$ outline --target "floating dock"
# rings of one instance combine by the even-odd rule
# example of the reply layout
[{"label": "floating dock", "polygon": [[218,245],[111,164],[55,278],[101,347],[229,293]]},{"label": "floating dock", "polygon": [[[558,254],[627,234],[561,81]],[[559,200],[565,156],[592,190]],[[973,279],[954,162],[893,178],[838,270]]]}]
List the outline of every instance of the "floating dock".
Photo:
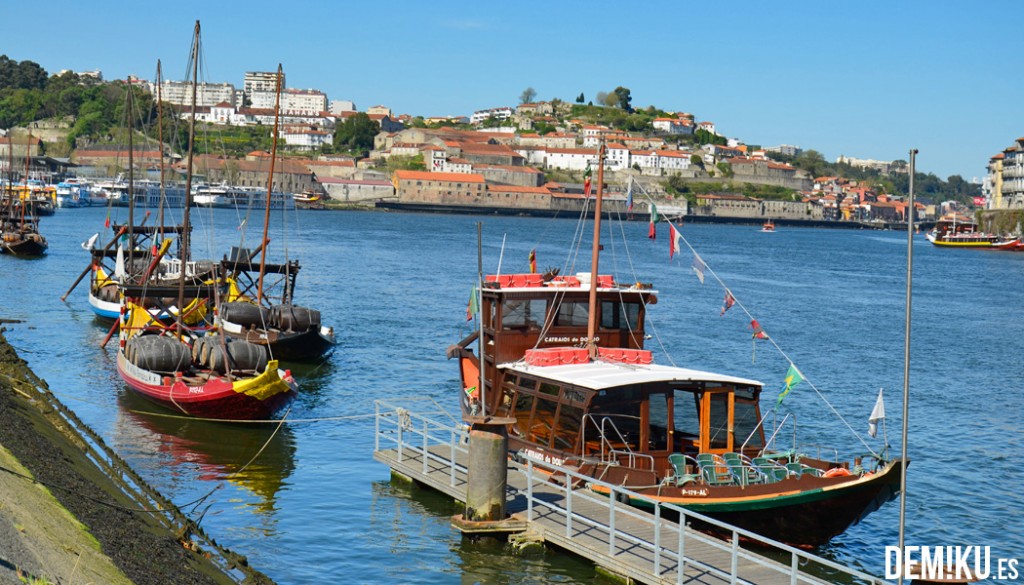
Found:
[{"label": "floating dock", "polygon": [[[517,532],[516,541],[546,542],[586,559],[627,582],[661,585],[681,584],[822,585],[838,582],[884,584],[882,579],[671,505],[656,505],[652,514],[585,489],[571,489],[583,481],[598,483],[567,470],[555,474],[543,473],[535,465],[542,462],[527,459],[523,462],[509,461],[507,488],[508,533]],[[423,399],[404,402],[376,401],[374,458],[401,476],[445,494],[460,502],[466,501],[468,451],[466,426],[434,403]],[[713,537],[686,526],[691,519],[718,525],[732,535],[728,540]],[[757,541],[757,551],[741,547],[741,542]],[[616,497],[628,492],[616,486],[608,486]]]}]

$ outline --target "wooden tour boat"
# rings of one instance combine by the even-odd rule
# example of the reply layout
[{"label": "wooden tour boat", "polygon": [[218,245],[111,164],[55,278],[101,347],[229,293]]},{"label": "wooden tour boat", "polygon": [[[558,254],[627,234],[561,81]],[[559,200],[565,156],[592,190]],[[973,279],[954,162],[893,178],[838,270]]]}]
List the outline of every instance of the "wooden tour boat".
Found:
[{"label": "wooden tour boat", "polygon": [[768,219],[770,220],[765,221],[762,227],[761,232],[775,232],[775,225],[772,220]]},{"label": "wooden tour boat", "polygon": [[930,232],[926,233],[926,239],[934,245],[941,247],[976,248],[987,248],[1007,250],[1017,250],[1020,246],[1020,239],[997,235],[978,232],[978,224],[972,219],[960,213],[954,212],[945,215],[937,221],[935,226]]},{"label": "wooden tour boat", "polygon": [[[448,357],[458,357],[462,376],[460,400],[466,420],[494,416],[514,419],[507,429],[512,454],[525,454],[641,494],[629,503],[650,508],[655,501],[669,502],[799,547],[819,547],[898,494],[903,461],[876,457],[874,465],[802,452],[797,448],[773,449],[779,429],[767,430],[760,406],[762,383],[729,375],[655,364],[644,346],[646,312],[658,297],[649,284],[621,284],[610,275],[597,274],[599,237],[595,238],[591,272],[568,276],[529,274],[487,276],[479,295],[480,329],[448,349]],[[598,187],[594,233],[599,234],[601,191]],[[483,359],[470,348],[476,341],[482,349]],[[586,485],[597,492],[607,491],[593,484]]]}]

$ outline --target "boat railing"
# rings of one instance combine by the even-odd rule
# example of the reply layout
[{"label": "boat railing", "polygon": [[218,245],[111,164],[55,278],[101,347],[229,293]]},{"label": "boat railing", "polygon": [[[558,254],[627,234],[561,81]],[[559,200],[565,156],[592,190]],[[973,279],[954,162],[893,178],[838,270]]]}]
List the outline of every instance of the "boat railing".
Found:
[{"label": "boat railing", "polygon": [[617,463],[626,457],[629,467],[636,468],[639,460],[645,458],[649,461],[649,469],[655,470],[653,457],[635,452],[627,434],[622,432],[616,424],[614,418],[633,420],[639,426],[641,418],[628,415],[601,415],[598,422],[598,417],[588,413],[583,416],[581,443],[583,450],[582,456],[587,456],[587,445],[592,444],[593,438],[588,444],[587,429],[591,427],[597,430],[599,434],[597,441],[599,455],[601,464]]},{"label": "boat railing", "polygon": [[[877,577],[683,508],[651,499],[639,493],[579,473],[521,451],[519,461],[509,461],[510,471],[524,475],[526,487],[513,490],[515,497],[526,497],[526,521],[556,521],[558,528],[546,532],[545,539],[554,543],[571,541],[585,533],[589,539],[599,535],[607,544],[607,550],[598,550],[603,566],[622,566],[639,558],[645,559],[648,582],[689,582],[686,571],[702,571],[732,583],[753,584],[770,571],[794,584],[837,582],[879,585],[887,583]],[[468,469],[457,462],[457,455],[468,461],[468,426],[454,417],[431,398],[406,398],[399,401],[375,400],[375,452],[394,448],[398,461],[421,460],[423,475],[436,468],[446,469],[451,487],[464,485]],[[705,550],[710,547],[729,554],[729,568],[713,566],[695,557],[692,551]],[[694,520],[712,526],[728,537],[721,539],[687,528]],[[626,499],[647,501],[653,511],[646,511],[621,503]],[[587,484],[607,490],[611,498],[580,486]],[[741,561],[748,572],[753,563],[755,576],[741,575]],[[756,550],[741,547],[740,542],[757,544]],[[807,574],[812,568],[817,575]]]},{"label": "boat railing", "polygon": [[[650,455],[640,453],[636,453],[630,450],[620,450],[612,449],[608,451],[609,457],[608,461],[602,461],[606,463],[611,462],[618,464],[625,458],[627,462],[627,468],[636,469],[655,470],[654,458]],[[641,461],[645,462],[643,466],[638,465]]]},{"label": "boat railing", "polygon": [[[795,450],[796,446],[796,433],[797,429],[796,420],[796,415],[792,413],[787,413],[783,418],[781,422],[775,423],[773,419],[774,430],[765,443],[762,453],[765,453],[780,450],[775,447],[775,440],[779,433],[784,428],[787,421],[792,417],[793,447]],[[763,425],[764,420],[762,420]]]},{"label": "boat railing", "polygon": [[828,456],[830,451],[832,456],[831,462],[839,463],[839,453],[838,448],[834,447],[815,444],[808,444],[804,445],[800,445],[799,454],[810,456],[813,452],[815,460],[826,461],[823,457],[823,455]]}]

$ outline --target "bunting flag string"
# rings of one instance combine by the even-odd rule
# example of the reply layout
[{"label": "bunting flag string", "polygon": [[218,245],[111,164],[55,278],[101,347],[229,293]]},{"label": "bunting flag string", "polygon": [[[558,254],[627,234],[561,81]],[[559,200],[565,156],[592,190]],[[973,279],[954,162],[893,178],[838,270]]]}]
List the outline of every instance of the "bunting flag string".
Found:
[{"label": "bunting flag string", "polygon": [[705,273],[706,265],[698,254],[694,251],[694,257],[692,265],[692,268],[701,284],[704,284],[705,277]]},{"label": "bunting flag string", "polygon": [[632,177],[630,177],[629,183],[627,189],[627,196],[626,201],[627,213],[632,213],[633,209],[634,200],[633,199],[633,188]]},{"label": "bunting flag string", "polygon": [[584,172],[584,191],[585,197],[589,198],[591,193],[591,177],[592,171],[589,162]]},{"label": "bunting flag string", "polygon": [[[766,340],[790,363],[790,369],[785,380],[785,386],[777,404],[781,404],[782,398],[791,391],[793,386],[801,382],[806,382],[833,413],[861,443],[868,451],[877,456],[879,455],[850,424],[811,381],[806,379],[786,353],[764,330],[750,312],[732,292],[712,268],[708,266],[693,247],[673,224],[672,220],[665,220],[672,226],[670,248],[670,258],[677,253],[682,253],[682,243],[694,254],[693,270],[703,285],[706,271],[724,290],[725,296],[720,312],[721,317],[735,305],[751,320],[752,342],[756,350],[757,340]],[[656,240],[655,224],[659,219],[655,205],[653,201],[642,185],[638,183],[641,194],[647,199],[652,217],[649,228],[649,239]],[[879,417],[873,412],[873,418],[884,421],[884,413]]]},{"label": "bunting flag string", "polygon": [[735,303],[735,299],[732,295],[731,291],[726,288],[725,296],[722,309],[721,308],[720,316],[724,316],[724,315]]},{"label": "bunting flag string", "polygon": [[529,261],[530,273],[533,274],[537,272],[536,263],[536,258],[535,249],[531,249],[529,256]]},{"label": "bunting flag string", "polygon": [[669,222],[670,239],[669,237],[669,246],[670,262],[675,254],[679,252],[680,248],[679,246],[681,238],[680,232]]}]

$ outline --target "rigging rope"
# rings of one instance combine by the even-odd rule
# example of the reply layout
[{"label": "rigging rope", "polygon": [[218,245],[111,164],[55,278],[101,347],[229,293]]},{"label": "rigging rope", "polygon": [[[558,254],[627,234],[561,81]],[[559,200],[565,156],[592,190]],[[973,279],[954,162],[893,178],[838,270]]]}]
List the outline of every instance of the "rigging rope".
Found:
[{"label": "rigging rope", "polygon": [[[755,318],[752,314],[713,269],[704,258],[699,256],[695,249],[676,226],[670,218],[665,217],[665,221],[679,234],[679,238],[686,246],[694,256],[701,258],[705,271],[710,274],[713,278],[732,299],[735,306],[739,308],[752,322]],[[812,380],[804,376],[802,381],[806,382],[832,412],[850,431],[857,440],[876,457],[880,456],[848,422],[830,402]],[[765,338],[791,365],[795,366],[794,362],[776,341],[765,332]],[[653,197],[638,183],[643,194],[650,204],[654,205]]]}]

